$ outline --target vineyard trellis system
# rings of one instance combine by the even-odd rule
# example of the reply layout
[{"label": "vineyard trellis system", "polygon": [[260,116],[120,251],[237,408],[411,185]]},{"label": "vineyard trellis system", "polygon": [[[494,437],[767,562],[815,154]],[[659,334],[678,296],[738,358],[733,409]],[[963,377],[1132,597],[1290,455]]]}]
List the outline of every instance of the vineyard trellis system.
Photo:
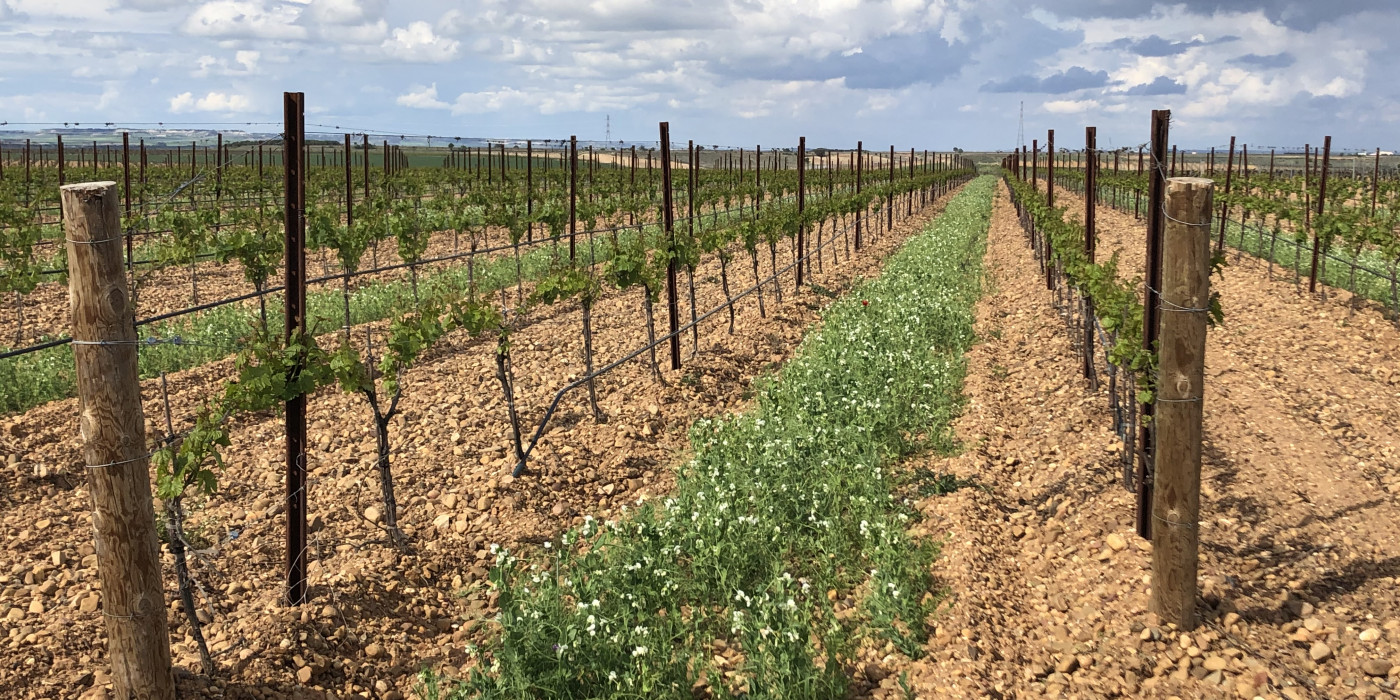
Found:
[{"label": "vineyard trellis system", "polygon": [[[1097,376],[1101,365],[1109,378],[1107,394],[1115,431],[1123,444],[1119,452],[1124,486],[1137,493],[1136,530],[1153,543],[1150,610],[1186,631],[1196,626],[1196,613],[1205,353],[1207,328],[1224,319],[1219,293],[1210,291],[1210,277],[1225,265],[1223,224],[1218,242],[1212,242],[1214,180],[1170,175],[1177,165],[1177,150],[1168,151],[1170,111],[1153,110],[1147,188],[1145,255],[1142,277],[1121,278],[1117,253],[1102,262],[1096,257],[1096,209],[1101,189],[1097,129],[1086,126],[1083,168],[1073,179],[1056,174],[1060,166],[1077,166],[1076,159],[1055,151],[1055,131],[1049,131],[1043,196],[1039,179],[1039,143],[1033,141],[1030,178],[1026,177],[1024,150],[1002,159],[1002,173],[1033,255],[1043,272],[1052,308],[1067,324],[1071,347],[1082,359],[1081,370],[1091,391],[1098,393]],[[1083,197],[1082,221],[1054,203],[1055,184],[1071,179],[1080,183]],[[1097,336],[1102,352],[1094,351]]]},{"label": "vineyard trellis system", "polygon": [[[1092,384],[1100,372],[1107,373],[1115,430],[1126,445],[1121,453],[1124,484],[1138,492],[1138,530],[1146,537],[1150,531],[1146,504],[1151,503],[1153,378],[1156,371],[1157,298],[1164,182],[1179,172],[1215,181],[1215,266],[1225,264],[1225,247],[1233,248],[1236,262],[1247,252],[1266,261],[1272,279],[1275,265],[1292,272],[1295,289],[1326,294],[1330,285],[1351,291],[1353,312],[1361,298],[1384,305],[1400,324],[1400,182],[1382,168],[1379,148],[1369,170],[1335,171],[1331,168],[1331,136],[1324,138],[1322,148],[1304,145],[1300,166],[1280,166],[1278,149],[1270,148],[1266,165],[1251,164],[1249,147],[1232,138],[1226,152],[1192,163],[1167,140],[1166,115],[1155,115],[1150,145],[1105,152],[1096,148],[1094,130],[1088,127],[1084,150],[1055,149],[1053,129],[1043,153],[1038,138],[1002,160],[1003,173],[1022,224],[1053,296],[1055,308],[1069,325],[1076,350],[1083,356],[1086,377]],[[1120,280],[1117,259],[1094,260],[1094,209],[1100,202],[1147,221],[1145,279]],[[1053,203],[1057,185],[1082,195],[1086,211],[1072,218]],[[1220,318],[1218,298],[1212,298],[1212,316]],[[1093,351],[1096,337],[1102,350]]]},{"label": "vineyard trellis system", "polygon": [[[1226,153],[1210,156],[1204,163],[1174,163],[1170,170],[1215,179],[1218,205],[1216,248],[1233,247],[1237,261],[1246,253],[1264,260],[1272,278],[1275,266],[1292,273],[1295,288],[1300,291],[1305,278],[1309,292],[1327,295],[1330,287],[1345,289],[1354,295],[1353,302],[1366,299],[1383,305],[1400,324],[1400,181],[1393,170],[1382,169],[1380,149],[1376,149],[1369,168],[1336,168],[1328,135],[1320,149],[1309,144],[1298,149],[1301,165],[1279,166],[1279,148],[1270,148],[1265,159],[1257,148],[1252,162],[1249,144],[1237,144],[1233,137]],[[1064,152],[1058,155],[1062,165],[1055,171],[1058,184],[1083,194],[1086,190],[1087,163],[1093,162],[1099,175],[1094,186],[1098,200],[1141,219],[1150,183],[1140,153],[1136,167],[1124,167],[1122,156],[1133,154],[1128,148],[1107,153]]]},{"label": "vineyard trellis system", "polygon": [[[93,174],[119,175],[123,215],[119,232],[135,330],[231,310],[251,333],[241,340],[160,332],[134,339],[133,362],[151,349],[204,349],[209,358],[236,353],[235,376],[207,401],[188,430],[177,432],[167,414],[166,433],[151,454],[168,531],[181,540],[186,492],[214,493],[232,416],[281,408],[286,422],[287,601],[304,601],[307,509],[305,399],[320,387],[333,386],[363,398],[373,417],[384,531],[394,546],[407,540],[396,521],[390,428],[405,388],[404,373],[449,333],[490,340],[520,476],[528,472],[528,461],[564,397],[587,385],[595,419],[603,420],[591,388],[595,379],[647,354],[658,381],[657,347],[668,347],[671,370],[682,368],[682,339],[688,334],[695,354],[700,324],[727,315],[731,334],[738,303],[752,296],[765,316],[764,288],[781,304],[786,283],[803,290],[826,264],[837,265],[894,228],[896,209],[907,216],[973,177],[976,166],[958,155],[890,149],[886,162],[860,145],[850,154],[809,150],[804,137],[794,150],[719,151],[690,143],[681,157],[673,158],[668,124],[662,124],[658,163],[648,148],[644,170],[636,147],[614,149],[611,161],[588,148],[584,169],[576,139],[552,153],[527,140],[524,158],[509,157],[505,148],[447,149],[437,167],[415,167],[421,153],[384,145],[380,173],[371,173],[369,136],[362,137],[357,160],[350,133],[318,168],[306,137],[301,93],[287,94],[284,132],[243,146],[243,165],[222,137],[201,171],[196,147],[167,154],[167,168],[148,166],[151,151],[141,146],[133,185],[130,154],[107,150],[105,171],[93,156]],[[44,272],[66,272],[64,237],[53,235],[43,193],[67,182],[62,152],[53,167],[29,167],[22,182],[0,169],[0,222],[7,284],[18,300],[38,287]],[[586,372],[559,388],[528,437],[515,404],[510,340],[538,308],[580,309]],[[594,368],[589,312],[606,287],[640,290],[648,341]],[[153,251],[148,270],[188,269],[194,304],[138,318],[135,310],[144,279],[137,263],[143,248]],[[407,270],[407,285],[378,316],[353,307],[352,280]],[[252,291],[199,301],[198,264],[210,257],[237,264]],[[724,302],[707,309],[696,308],[695,279],[701,258],[718,262]],[[62,351],[69,338],[54,337],[0,353],[13,378],[17,362]],[[338,284],[341,324],[327,328],[317,314],[331,308],[330,291],[312,298],[308,286]],[[186,615],[204,647],[190,596],[191,576],[177,552],[178,579]],[[332,254],[339,269],[316,277],[307,274],[307,253]],[[668,327],[663,334],[653,328],[652,303],[665,293]],[[392,241],[398,258],[361,267],[363,257]],[[733,287],[731,264],[747,256],[753,282]],[[429,254],[449,234],[453,251]],[[378,318],[388,322],[381,331],[358,327]],[[280,312],[286,324],[279,334],[269,320]],[[58,252],[48,261],[39,252],[50,246]],[[779,265],[779,246],[792,261]],[[266,163],[281,165],[280,181]]]},{"label": "vineyard trellis system", "polygon": [[[1043,186],[1041,190],[1039,141],[1035,141],[1030,152],[1014,151],[1000,165],[1020,222],[1052,294],[1052,304],[1069,329],[1072,346],[1082,359],[1084,377],[1095,388],[1100,372],[1108,377],[1107,393],[1115,432],[1124,445],[1119,454],[1123,485],[1137,494],[1137,530],[1142,537],[1150,537],[1154,446],[1153,408],[1157,395],[1157,333],[1160,320],[1161,248],[1165,186],[1169,173],[1167,110],[1153,112],[1150,168],[1145,176],[1149,212],[1144,276],[1122,278],[1116,254],[1105,261],[1096,259],[1095,211],[1103,186],[1094,127],[1086,127],[1087,165],[1076,181],[1091,183],[1084,191],[1084,212],[1076,217],[1054,203],[1054,184],[1069,182],[1057,166],[1073,164],[1054,152],[1054,130],[1049,131]],[[1209,299],[1210,317],[1214,323],[1223,317],[1218,294]],[[1224,257],[1218,254],[1212,266],[1224,265]]]}]

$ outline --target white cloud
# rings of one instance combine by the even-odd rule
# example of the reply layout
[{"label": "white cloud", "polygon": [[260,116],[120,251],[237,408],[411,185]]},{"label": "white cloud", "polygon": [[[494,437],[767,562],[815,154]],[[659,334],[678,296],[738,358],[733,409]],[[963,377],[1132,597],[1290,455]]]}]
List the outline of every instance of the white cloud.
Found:
[{"label": "white cloud", "polygon": [[454,102],[451,109],[452,115],[479,114],[497,112],[533,112],[546,115],[573,112],[594,112],[624,111],[643,104],[656,102],[661,99],[655,92],[627,86],[576,84],[562,89],[538,89],[522,90],[511,87],[503,87],[491,90],[461,93]]},{"label": "white cloud", "polygon": [[362,24],[373,24],[374,20],[381,19],[385,6],[385,0],[310,0],[306,14],[309,19],[317,23],[337,25]]},{"label": "white cloud", "polygon": [[436,63],[446,62],[456,56],[460,45],[459,41],[438,36],[430,24],[422,21],[411,22],[407,27],[394,29],[391,37],[384,40],[380,46],[380,51],[384,57],[402,62]]},{"label": "white cloud", "polygon": [[252,107],[251,99],[243,95],[211,91],[202,97],[197,98],[190,92],[185,92],[170,99],[169,104],[170,111],[176,113],[201,112],[222,112],[227,113],[251,111]]},{"label": "white cloud", "polygon": [[301,13],[300,9],[291,5],[279,3],[270,6],[259,0],[214,0],[203,5],[188,17],[181,27],[181,31],[189,35],[222,38],[271,39],[292,40],[306,38],[306,29],[295,23]]},{"label": "white cloud", "polygon": [[1100,102],[1096,100],[1090,99],[1088,100],[1058,100],[1048,101],[1043,104],[1045,111],[1055,114],[1069,114],[1080,113],[1100,108]]},{"label": "white cloud", "polygon": [[113,0],[2,0],[0,5],[7,5],[16,13],[33,17],[52,17],[94,20],[102,18],[113,9]]},{"label": "white cloud", "polygon": [[403,106],[418,109],[448,109],[451,105],[438,99],[436,83],[432,83],[428,87],[418,86],[411,87],[409,92],[397,97],[396,104]]},{"label": "white cloud", "polygon": [[175,9],[194,4],[196,4],[195,0],[120,0],[120,5],[136,10],[146,12],[155,12]]},{"label": "white cloud", "polygon": [[191,76],[197,78],[204,78],[212,76],[245,76],[257,73],[261,57],[261,52],[256,50],[240,50],[235,52],[232,62],[226,59],[207,55],[200,56],[195,62],[197,68],[191,72]]},{"label": "white cloud", "polygon": [[327,27],[320,28],[319,34],[322,39],[341,44],[376,44],[382,42],[388,34],[388,26],[386,20],[380,19],[376,21],[362,24]]}]

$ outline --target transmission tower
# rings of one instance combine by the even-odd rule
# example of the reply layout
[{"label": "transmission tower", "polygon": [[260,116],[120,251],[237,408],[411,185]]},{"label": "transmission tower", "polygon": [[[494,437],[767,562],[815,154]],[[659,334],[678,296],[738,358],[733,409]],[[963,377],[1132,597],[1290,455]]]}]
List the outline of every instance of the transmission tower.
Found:
[{"label": "transmission tower", "polygon": [[1017,145],[1018,149],[1022,146],[1024,146],[1024,101],[1020,101],[1020,112],[1018,128]]},{"label": "transmission tower", "polygon": [[605,120],[606,127],[605,128],[605,142],[611,142],[610,121],[610,115],[606,115]]}]

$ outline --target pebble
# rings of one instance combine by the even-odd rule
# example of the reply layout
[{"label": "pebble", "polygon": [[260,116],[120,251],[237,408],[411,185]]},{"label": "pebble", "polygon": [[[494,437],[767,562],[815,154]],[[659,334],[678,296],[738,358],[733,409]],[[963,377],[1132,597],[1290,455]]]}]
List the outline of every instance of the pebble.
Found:
[{"label": "pebble", "polygon": [[364,511],[364,517],[372,523],[378,523],[382,517],[380,510],[375,506],[369,506]]},{"label": "pebble", "polygon": [[1389,661],[1381,659],[1370,659],[1362,663],[1362,670],[1366,675],[1374,677],[1384,677],[1388,675],[1393,665]]},{"label": "pebble", "polygon": [[1121,534],[1115,533],[1111,533],[1106,538],[1106,542],[1109,547],[1116,552],[1124,550],[1127,545],[1126,539]]},{"label": "pebble", "polygon": [[1066,655],[1057,662],[1054,668],[1056,673],[1070,674],[1077,670],[1080,665],[1078,658],[1072,655]]},{"label": "pebble", "polygon": [[370,658],[377,658],[383,655],[384,651],[382,645],[375,643],[371,643],[365,647],[364,651],[366,656]]},{"label": "pebble", "polygon": [[1380,638],[1381,634],[1380,630],[1375,628],[1369,628],[1362,631],[1359,635],[1359,639],[1364,642],[1370,642],[1378,640]]},{"label": "pebble", "polygon": [[1315,662],[1322,662],[1330,658],[1333,652],[1329,646],[1322,642],[1316,642],[1309,648],[1309,657]]},{"label": "pebble", "polygon": [[1209,671],[1223,671],[1227,666],[1227,661],[1223,658],[1219,656],[1208,656],[1201,665]]}]

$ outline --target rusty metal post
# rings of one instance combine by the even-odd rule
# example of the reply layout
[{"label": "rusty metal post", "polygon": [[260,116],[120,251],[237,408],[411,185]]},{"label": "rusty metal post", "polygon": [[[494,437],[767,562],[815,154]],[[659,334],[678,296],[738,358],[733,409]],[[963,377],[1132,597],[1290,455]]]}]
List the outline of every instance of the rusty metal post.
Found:
[{"label": "rusty metal post", "polygon": [[[1098,154],[1096,142],[1096,127],[1090,126],[1086,128],[1085,189],[1085,251],[1088,262],[1093,265],[1095,259],[1096,231],[1097,177],[1099,167]],[[1083,368],[1085,378],[1089,380],[1090,388],[1097,389],[1097,381],[1093,358],[1094,350],[1094,300],[1086,294],[1083,298],[1084,307]]]},{"label": "rusty metal post", "polygon": [[344,152],[345,200],[346,227],[347,231],[353,231],[353,196],[354,192],[353,181],[353,171],[352,164],[353,148],[350,133],[345,133],[344,138]]},{"label": "rusty metal post", "polygon": [[761,177],[762,151],[761,144],[757,144],[755,152],[755,181],[756,191],[754,206],[755,218],[759,212],[762,199],[762,182]]},{"label": "rusty metal post", "polygon": [[1228,199],[1231,188],[1234,165],[1234,158],[1236,137],[1232,135],[1230,142],[1225,183],[1221,206],[1218,237],[1216,247],[1217,252],[1223,252],[1226,229],[1226,224],[1228,220]]},{"label": "rusty metal post", "polygon": [[569,149],[569,252],[571,264],[576,258],[576,223],[577,177],[577,135],[571,135]]},{"label": "rusty metal post", "polygon": [[[1048,133],[1047,142],[1047,187],[1046,191],[1047,205],[1054,208],[1054,171],[1055,157],[1054,130],[1050,129]],[[1045,269],[1046,274],[1045,283],[1048,290],[1054,290],[1054,280],[1053,275],[1054,267],[1052,259],[1053,251],[1051,237],[1047,235],[1043,237]]]},{"label": "rusty metal post", "polygon": [[222,173],[224,165],[223,156],[224,150],[222,132],[217,132],[216,137],[217,139],[215,157],[215,178],[216,182],[215,187],[215,199],[220,201],[222,186]]},{"label": "rusty metal post", "polygon": [[[911,182],[917,178],[916,171],[916,164],[915,149],[911,148],[909,160],[909,170]],[[912,190],[910,194],[907,198],[907,211],[906,216],[912,216],[913,212],[913,206],[914,198]]]},{"label": "rusty metal post", "polygon": [[893,186],[895,182],[895,146],[891,145],[889,151],[889,183],[890,189],[887,193],[887,200],[886,204],[887,214],[887,231],[892,231],[893,227]]},{"label": "rusty metal post", "polygon": [[1328,171],[1329,172],[1331,136],[1325,136],[1319,184],[1318,200],[1316,204],[1316,216],[1313,246],[1309,287],[1309,293],[1315,293],[1317,289],[1317,281],[1321,241],[1316,225],[1320,220],[1324,212]]},{"label": "rusty metal post", "polygon": [[1033,192],[1040,189],[1038,180],[1039,176],[1039,152],[1038,139],[1033,139],[1031,149],[1031,181]]},{"label": "rusty metal post", "polygon": [[[855,191],[857,195],[861,194],[863,179],[863,141],[858,141],[857,150],[855,155],[856,167],[856,176]],[[855,250],[859,253],[862,243],[862,211],[856,211],[855,216]]]},{"label": "rusty metal post", "polygon": [[[1152,167],[1150,174],[1144,300],[1143,350],[1156,353],[1159,327],[1163,223],[1170,116],[1170,110],[1153,110],[1151,131]],[[1152,538],[1152,525],[1150,516],[1153,493],[1152,489],[1154,448],[1151,418],[1155,411],[1152,403],[1142,403],[1139,407],[1141,418],[1138,440],[1137,499],[1137,533],[1144,538]]]},{"label": "rusty metal post", "polygon": [[[285,312],[284,337],[289,344],[294,336],[306,334],[305,197],[305,174],[300,150],[304,141],[304,94],[297,92],[284,93],[284,136],[283,140],[285,259]],[[306,520],[307,508],[306,485],[306,397],[298,395],[285,403],[286,506],[286,602],[294,607],[306,601]],[[301,371],[299,366],[292,369],[293,374]]]},{"label": "rusty metal post", "polygon": [[526,187],[527,221],[527,241],[532,243],[533,239],[533,140],[527,140],[526,167]]},{"label": "rusty metal post", "polygon": [[1371,214],[1374,218],[1376,212],[1377,204],[1379,177],[1379,173],[1381,150],[1378,146],[1375,155],[1375,163],[1373,172],[1372,185]]},{"label": "rusty metal post", "polygon": [[[669,122],[660,122],[660,129],[663,196],[663,221],[665,233],[674,250],[675,242],[670,139]],[[669,320],[669,344],[672,371],[681,369],[679,325],[679,307],[676,260],[673,254],[668,262],[667,269],[667,304]]]},{"label": "rusty metal post", "polygon": [[798,219],[797,244],[796,291],[800,291],[804,281],[804,268],[803,259],[806,255],[805,224],[803,220],[805,209],[805,181],[806,139],[803,135],[799,140],[797,155],[798,186],[797,195]]}]

